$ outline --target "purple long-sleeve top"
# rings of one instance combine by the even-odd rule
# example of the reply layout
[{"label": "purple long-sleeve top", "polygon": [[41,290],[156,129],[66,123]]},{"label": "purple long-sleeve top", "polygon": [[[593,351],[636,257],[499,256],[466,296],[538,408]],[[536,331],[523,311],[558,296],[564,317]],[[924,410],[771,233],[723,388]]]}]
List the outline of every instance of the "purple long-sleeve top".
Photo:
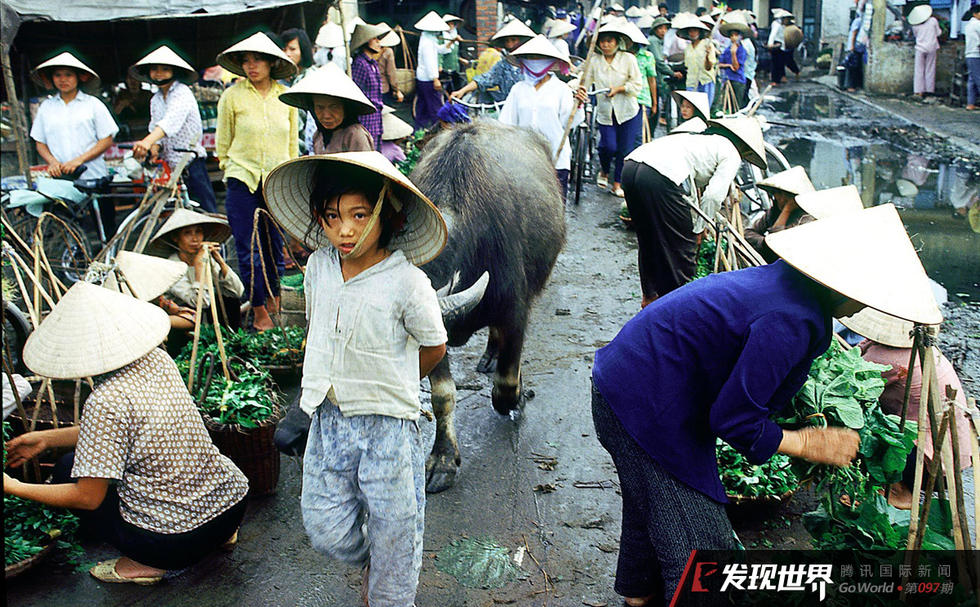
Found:
[{"label": "purple long-sleeve top", "polygon": [[831,336],[831,314],[818,286],[780,259],[771,265],[707,276],[659,298],[629,321],[611,343],[597,351],[593,371],[594,383],[631,436],[656,461],[679,480],[720,503],[727,501],[718,473],[715,451],[716,437],[720,437],[757,465],[771,458],[782,439],[782,430],[769,416],[786,406],[804,383],[813,360],[828,348]]},{"label": "purple long-sleeve top", "polygon": [[[738,50],[735,55],[738,63],[738,70],[733,70],[730,68],[722,68],[722,79],[745,83],[746,79],[744,72],[745,61],[747,60],[747,52],[744,47],[746,43],[751,44],[751,41],[747,42],[743,40],[739,42]],[[732,64],[732,44],[722,52],[718,62],[721,64]]]},{"label": "purple long-sleeve top", "polygon": [[351,77],[365,95],[375,107],[377,111],[370,114],[361,115],[358,119],[371,135],[374,141],[374,149],[380,149],[383,129],[381,111],[383,107],[381,76],[377,62],[367,57],[362,51],[354,58],[351,68]]}]

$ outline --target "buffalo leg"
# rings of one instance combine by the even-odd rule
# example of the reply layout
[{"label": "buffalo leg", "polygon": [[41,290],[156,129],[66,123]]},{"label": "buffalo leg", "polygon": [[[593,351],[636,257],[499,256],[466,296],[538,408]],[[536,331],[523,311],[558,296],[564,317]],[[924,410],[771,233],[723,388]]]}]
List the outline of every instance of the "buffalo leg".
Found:
[{"label": "buffalo leg", "polygon": [[456,387],[450,372],[448,353],[429,374],[431,389],[431,398],[436,424],[436,432],[434,444],[426,463],[427,484],[425,489],[430,493],[437,493],[449,488],[454,484],[459,470],[460,458],[455,426]]},{"label": "buffalo leg", "polygon": [[521,405],[521,359],[524,337],[524,326],[506,327],[498,329],[498,343],[499,351],[492,395],[492,403],[495,410],[504,416]]},{"label": "buffalo leg", "polygon": [[490,326],[486,349],[479,361],[476,368],[478,372],[487,374],[494,373],[497,367],[497,359],[499,348],[499,333],[498,329]]}]

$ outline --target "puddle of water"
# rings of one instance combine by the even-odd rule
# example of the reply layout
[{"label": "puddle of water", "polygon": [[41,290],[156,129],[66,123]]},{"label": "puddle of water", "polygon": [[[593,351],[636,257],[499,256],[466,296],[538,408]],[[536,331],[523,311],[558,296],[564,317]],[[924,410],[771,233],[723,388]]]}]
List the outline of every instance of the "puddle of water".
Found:
[{"label": "puddle of water", "polygon": [[948,289],[948,293],[969,301],[980,301],[980,235],[971,229],[969,220],[964,216],[953,218],[954,213],[962,213],[971,206],[980,205],[980,177],[962,166],[941,162],[885,144],[869,144],[845,145],[840,142],[813,138],[797,138],[786,141],[780,146],[790,164],[804,166],[817,190],[853,183],[858,189],[866,207],[892,202],[897,206],[928,275]]},{"label": "puddle of water", "polygon": [[811,94],[795,91],[781,91],[776,93],[769,93],[763,107],[791,118],[810,120],[833,119],[841,117],[845,112],[846,101],[843,97],[827,94]]}]

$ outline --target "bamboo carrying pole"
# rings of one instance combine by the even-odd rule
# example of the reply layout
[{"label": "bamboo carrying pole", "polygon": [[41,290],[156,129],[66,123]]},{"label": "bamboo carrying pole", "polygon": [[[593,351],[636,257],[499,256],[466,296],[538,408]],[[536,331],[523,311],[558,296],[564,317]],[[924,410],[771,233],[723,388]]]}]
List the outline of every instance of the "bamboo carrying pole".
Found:
[{"label": "bamboo carrying pole", "polygon": [[[582,78],[580,86],[585,90],[588,91],[591,84],[591,73],[590,66],[595,54],[596,40],[597,42],[598,22],[596,25],[596,31],[592,33],[586,58],[582,65]],[[568,140],[576,116],[583,104],[580,100],[576,99],[575,106],[568,119],[561,139],[560,144],[557,148],[553,162],[557,162],[558,156]]]}]

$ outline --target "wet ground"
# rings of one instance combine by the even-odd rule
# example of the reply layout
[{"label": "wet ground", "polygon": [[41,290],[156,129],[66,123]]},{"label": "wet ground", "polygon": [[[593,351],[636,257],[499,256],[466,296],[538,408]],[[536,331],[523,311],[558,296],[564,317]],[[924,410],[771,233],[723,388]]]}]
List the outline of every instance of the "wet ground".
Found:
[{"label": "wet ground", "polygon": [[[561,605],[617,606],[622,603],[612,589],[618,539],[620,501],[612,462],[595,439],[589,404],[589,376],[594,350],[608,342],[639,307],[634,238],[616,217],[620,200],[589,187],[581,206],[567,211],[568,240],[548,287],[534,309],[524,355],[524,384],[534,394],[520,419],[501,418],[490,406],[490,378],[474,371],[485,341],[485,331],[451,354],[459,390],[458,423],[463,463],[457,486],[444,493],[429,497],[426,515],[425,556],[417,602],[419,606]],[[299,511],[301,472],[298,461],[284,458],[278,495],[252,501],[234,553],[208,556],[203,563],[153,588],[101,584],[58,563],[6,584],[7,603],[14,606],[54,606],[80,604],[99,606],[343,606],[358,605],[360,574],[314,553],[304,532]],[[840,157],[815,153],[816,143],[834,145],[833,131],[845,145],[863,146],[862,154],[895,154],[881,141],[863,138],[870,128],[893,128],[886,118],[857,126],[851,102],[813,85],[795,85],[806,111],[820,113],[823,103],[807,93],[822,92],[833,109],[823,117],[840,125],[816,134],[802,127],[774,127],[766,137],[784,146],[794,163],[808,162],[818,185],[838,185],[843,164],[818,159]],[[918,199],[903,215],[913,231],[923,234],[924,247],[945,247],[927,267],[935,277],[945,272],[944,263],[973,264],[974,274],[957,270],[944,277],[951,293],[962,292],[977,301],[977,235],[964,232],[943,204],[919,208]],[[497,589],[466,588],[436,567],[435,555],[455,541],[490,539],[520,561],[518,579]],[[741,540],[751,548],[802,548],[810,544],[798,518],[814,504],[811,498],[798,494],[784,511],[733,516]],[[977,308],[969,307],[957,323],[964,344],[975,343]],[[937,174],[929,173],[919,191],[942,191]],[[774,107],[763,111],[773,120],[798,120],[789,108],[777,114]],[[107,547],[87,546],[91,560],[115,556]],[[861,172],[862,182],[891,183],[876,171]],[[931,236],[948,232],[957,240],[947,243]],[[428,440],[432,440],[433,424],[422,421]]]}]

